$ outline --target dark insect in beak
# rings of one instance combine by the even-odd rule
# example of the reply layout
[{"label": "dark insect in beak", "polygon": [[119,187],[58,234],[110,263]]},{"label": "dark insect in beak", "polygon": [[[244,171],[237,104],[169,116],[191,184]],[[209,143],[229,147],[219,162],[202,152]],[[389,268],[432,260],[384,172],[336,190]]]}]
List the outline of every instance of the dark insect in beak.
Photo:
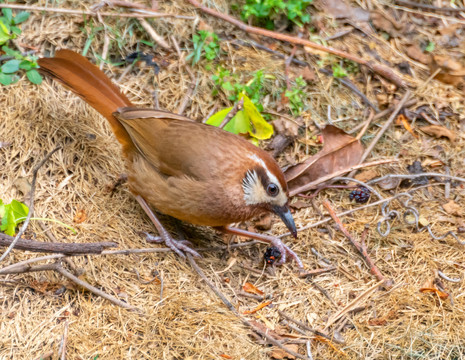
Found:
[{"label": "dark insect in beak", "polygon": [[294,220],[289,208],[285,205],[286,206],[273,206],[272,210],[279,216],[284,223],[295,238],[297,238],[297,231],[296,226],[294,222]]}]

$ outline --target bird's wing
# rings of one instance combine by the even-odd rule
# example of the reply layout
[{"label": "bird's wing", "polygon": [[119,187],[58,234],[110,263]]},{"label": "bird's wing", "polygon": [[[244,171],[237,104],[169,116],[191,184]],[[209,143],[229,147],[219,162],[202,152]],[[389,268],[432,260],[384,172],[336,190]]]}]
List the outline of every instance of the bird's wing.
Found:
[{"label": "bird's wing", "polygon": [[197,179],[212,178],[222,173],[225,169],[239,165],[244,158],[244,153],[257,148],[244,139],[215,127],[195,122],[188,118],[174,114],[152,109],[122,108],[114,115],[123,125],[131,137],[134,143],[146,160],[167,176],[187,176]]}]

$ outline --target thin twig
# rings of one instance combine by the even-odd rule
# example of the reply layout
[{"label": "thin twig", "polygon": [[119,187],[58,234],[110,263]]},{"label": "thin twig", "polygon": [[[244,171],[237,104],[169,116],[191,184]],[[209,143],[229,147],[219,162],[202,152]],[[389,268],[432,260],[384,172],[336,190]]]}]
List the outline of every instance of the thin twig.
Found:
[{"label": "thin twig", "polygon": [[[15,249],[36,252],[38,252],[68,254],[80,254],[101,253],[105,248],[118,246],[118,244],[113,242],[83,243],[76,243],[44,242],[27,239],[18,239],[14,246]],[[0,247],[5,246],[11,246],[15,239],[11,236],[0,233]]]},{"label": "thin twig", "polygon": [[63,276],[72,281],[80,286],[101,297],[121,307],[131,310],[140,310],[125,302],[120,300],[113,296],[108,294],[93,286],[75,276],[66,270],[58,263],[56,263],[56,268],[55,270]]},{"label": "thin twig", "polygon": [[456,283],[459,283],[463,280],[460,278],[453,278],[449,277],[446,275],[440,270],[438,270],[438,275],[445,280]]},{"label": "thin twig", "polygon": [[385,286],[389,287],[392,285],[390,280],[386,280],[377,267],[374,262],[369,255],[367,247],[357,241],[348,231],[345,227],[342,222],[338,217],[328,201],[327,200],[323,202],[323,205],[327,210],[330,215],[337,224],[339,229],[347,238],[359,252],[361,254],[370,270],[371,273],[376,276],[379,281],[385,282]]},{"label": "thin twig", "polygon": [[314,334],[325,338],[339,344],[343,343],[339,340],[332,337],[326,333],[318,330],[314,329],[308,325],[303,322],[300,321],[293,318],[289,315],[283,311],[278,309],[278,313],[287,320],[292,322],[299,326],[299,327],[308,331]]},{"label": "thin twig", "polygon": [[[99,253],[84,253],[76,254],[78,253],[63,255],[65,254],[48,255],[40,257],[28,259],[8,266],[0,269],[0,275],[9,273],[9,271],[15,271],[15,273],[19,273],[26,272],[30,268],[32,264],[37,262],[55,259],[62,259],[71,256],[105,255],[127,255],[134,254],[157,253],[163,253],[173,251],[169,248],[142,248],[140,249],[107,250]],[[196,248],[195,250],[199,252],[216,251],[221,251],[254,245],[259,243],[259,241],[255,240],[226,246],[221,246],[206,248]]]},{"label": "thin twig", "polygon": [[4,253],[0,258],[0,262],[4,260],[12,250],[22,235],[25,231],[29,223],[31,218],[34,211],[34,196],[37,178],[38,171],[53,154],[57,151],[63,147],[59,146],[47,154],[41,162],[34,167],[33,172],[33,177],[31,185],[30,194],[29,212],[21,228],[12,242]]},{"label": "thin twig", "polygon": [[299,187],[290,191],[289,194],[291,197],[296,195],[307,191],[313,189],[320,184],[346,173],[351,172],[355,170],[367,167],[375,166],[388,163],[398,162],[398,159],[383,159],[375,161],[361,164],[348,167],[349,168],[339,170]]},{"label": "thin twig", "polygon": [[237,113],[238,111],[242,110],[244,101],[244,98],[241,98],[233,107],[228,113],[219,126],[220,129],[223,129],[232,119]]},{"label": "thin twig", "polygon": [[274,39],[304,46],[328,53],[351,60],[361,65],[367,66],[372,71],[401,87],[407,87],[407,83],[391,69],[383,65],[372,60],[363,59],[355,55],[330,47],[325,46],[308,40],[256,27],[247,25],[239,20],[229,15],[221,13],[213,9],[206,7],[196,0],[186,0],[191,4],[203,12],[228,22],[242,30],[249,33],[269,37]]},{"label": "thin twig", "polygon": [[365,151],[361,158],[359,163],[363,163],[383,135],[389,127],[390,127],[397,115],[401,110],[404,106],[411,94],[410,90],[407,90],[406,92],[399,103],[394,110],[389,118],[378,132],[377,134]]},{"label": "thin twig", "polygon": [[[66,348],[68,337],[69,324],[69,320],[66,320],[65,325],[64,332],[60,346],[60,351],[59,349],[58,355],[60,358],[60,360],[66,360]],[[61,357],[60,355],[61,352]]]},{"label": "thin twig", "polygon": [[[374,109],[376,113],[379,113],[379,108],[370,101],[363,92],[361,92],[353,82],[348,79],[345,78],[333,77],[334,79],[342,84],[353,92],[362,99],[363,102],[367,105]],[[328,76],[333,76],[333,72],[331,70],[323,68],[320,68],[319,71],[320,72]]]},{"label": "thin twig", "polygon": [[396,4],[414,8],[425,9],[434,11],[445,12],[465,12],[465,8],[461,7],[454,8],[452,7],[438,7],[433,5],[421,3],[416,1],[402,0],[394,0]]},{"label": "thin twig", "polygon": [[[392,106],[378,113],[373,117],[372,122],[378,120],[396,109],[396,106]],[[363,123],[363,122],[351,129],[346,131],[348,134],[352,134],[357,132],[367,124]],[[417,103],[417,99],[411,99],[404,104],[404,107],[409,107],[414,105]]]},{"label": "thin twig", "polygon": [[308,358],[290,349],[274,338],[268,334],[264,332],[255,326],[239,314],[237,310],[221,291],[216,287],[212,281],[208,279],[196,262],[191,254],[187,253],[187,257],[192,267],[203,280],[210,288],[221,300],[228,308],[229,310],[241,320],[243,324],[250,328],[259,335],[264,337],[267,341],[276,346],[280,348],[289,354],[299,359],[308,360]]},{"label": "thin twig", "polygon": [[71,15],[107,16],[112,17],[120,17],[137,18],[141,17],[148,18],[158,18],[173,17],[179,19],[187,19],[192,20],[196,17],[189,16],[185,16],[173,14],[152,12],[137,13],[138,9],[130,9],[136,13],[121,13],[101,12],[97,12],[85,10],[77,10],[61,8],[57,8],[36,6],[23,5],[17,4],[4,4],[0,4],[0,8],[5,8],[18,9],[32,11],[43,11],[48,12],[63,13]]},{"label": "thin twig", "polygon": [[142,18],[138,18],[138,21],[156,43],[162,47],[167,50],[171,50],[171,48],[167,42],[160,36],[148,22],[148,21],[141,17]]},{"label": "thin twig", "polygon": [[348,304],[342,309],[332,316],[328,321],[325,327],[325,329],[326,329],[335,322],[339,319],[345,314],[353,309],[359,302],[365,298],[369,297],[379,286],[383,285],[384,280],[381,280],[365,291]]}]

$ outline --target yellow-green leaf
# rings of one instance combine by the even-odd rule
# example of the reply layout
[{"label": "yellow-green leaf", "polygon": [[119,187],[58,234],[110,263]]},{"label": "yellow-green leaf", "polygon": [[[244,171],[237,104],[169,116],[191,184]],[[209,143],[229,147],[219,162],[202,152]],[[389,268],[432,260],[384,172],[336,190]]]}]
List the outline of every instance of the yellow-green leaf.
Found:
[{"label": "yellow-green leaf", "polygon": [[243,98],[244,100],[244,112],[247,116],[251,124],[249,132],[250,136],[261,140],[270,138],[273,134],[273,129],[272,125],[267,122],[262,116],[252,101],[244,94],[239,94],[239,100]]},{"label": "yellow-green leaf", "polygon": [[[251,129],[250,123],[249,119],[245,115],[243,111],[239,111],[228,123],[224,128],[224,130],[228,131],[235,134],[244,134],[248,133]],[[208,119],[206,123],[215,126],[219,127],[222,122],[227,115],[232,109],[232,107],[221,110],[214,114]]]}]

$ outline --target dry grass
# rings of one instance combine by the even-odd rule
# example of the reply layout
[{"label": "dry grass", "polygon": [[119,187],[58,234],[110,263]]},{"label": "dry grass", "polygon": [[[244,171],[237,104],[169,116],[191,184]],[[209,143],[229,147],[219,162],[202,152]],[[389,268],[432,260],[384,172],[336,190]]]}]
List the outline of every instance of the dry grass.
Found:
[{"label": "dry grass", "polygon": [[[72,261],[85,272],[82,278],[97,287],[141,309],[141,314],[122,309],[81,289],[52,273],[38,273],[9,276],[0,279],[0,359],[32,359],[50,351],[57,355],[66,320],[69,324],[67,352],[70,359],[137,359],[219,359],[222,353],[237,359],[269,359],[270,348],[259,343],[197,276],[186,261],[172,254],[76,257]],[[18,178],[31,176],[32,167],[59,144],[64,145],[40,170],[36,195],[36,216],[58,220],[77,228],[77,236],[56,224],[46,224],[60,241],[73,242],[116,241],[121,249],[148,247],[139,231],[152,231],[151,225],[125,186],[120,186],[112,196],[107,189],[123,171],[118,145],[105,121],[78,98],[61,87],[46,81],[39,87],[22,80],[15,85],[0,88],[0,141],[13,143],[8,147],[0,149],[0,196],[2,200],[24,199],[14,186]],[[451,277],[463,277],[465,266],[463,250],[451,237],[438,242],[396,220],[390,235],[384,239],[374,230],[382,215],[377,208],[370,208],[343,219],[350,233],[359,235],[367,222],[371,228],[367,243],[380,271],[396,283],[393,291],[377,291],[360,305],[364,309],[348,316],[347,325],[341,332],[346,344],[336,346],[345,356],[319,340],[311,342],[314,359],[465,359],[465,283],[444,282],[453,299],[441,300],[433,295],[420,293],[418,289],[440,269]],[[255,307],[259,302],[237,294],[247,280],[274,297],[273,305],[250,317],[272,328],[282,326],[277,308],[316,328],[323,328],[328,318],[376,283],[361,259],[339,231],[332,229],[333,237],[321,230],[311,229],[300,234],[298,241],[286,240],[299,255],[309,270],[325,265],[310,252],[312,247],[339,268],[335,271],[318,276],[309,281],[297,277],[293,263],[262,276],[244,269],[242,263],[260,270],[263,246],[225,252],[206,253],[198,263],[207,275],[241,312]],[[280,160],[284,165],[291,159],[301,160],[314,149],[310,138],[315,132],[314,122],[327,123],[327,106],[332,106],[332,119],[345,118],[335,124],[348,129],[364,119],[364,107],[350,91],[335,84],[328,77],[320,77],[307,89],[308,95],[303,121],[309,125],[308,141],[303,136]],[[463,134],[463,119],[452,116],[446,119],[447,126],[461,134],[455,143],[422,135],[416,141],[401,127],[393,127],[376,147],[373,156],[392,156],[400,153],[400,165],[379,168],[380,174],[405,172],[405,166],[416,160],[424,160],[440,145],[453,175],[464,177],[465,140]],[[131,71],[119,85],[137,105],[153,106],[152,92],[156,89],[161,107],[175,112],[192,80],[174,52],[165,56],[168,64],[156,79],[150,69]],[[22,42],[47,51],[58,46],[80,51],[87,41],[78,18],[47,13],[33,15],[23,28]],[[256,50],[225,45],[227,65],[248,80],[251,72],[263,68],[277,79],[271,87],[283,80],[283,61]],[[448,215],[440,206],[445,203],[443,187],[435,186],[429,191],[419,191],[412,202],[438,233],[456,229],[463,219]],[[450,111],[463,114],[463,97],[454,89],[435,81],[422,86],[429,74],[415,67],[417,76],[414,81],[420,88],[413,95],[423,104],[445,104]],[[211,72],[198,65],[194,70],[198,85],[186,114],[199,120],[207,115],[218,100],[211,96]],[[196,23],[192,20],[169,19],[152,22],[158,33],[166,39],[172,34],[185,50]],[[223,244],[213,231],[186,226],[188,237],[201,246]],[[351,208],[346,191],[329,190],[320,194],[317,203],[325,196],[338,212]],[[147,36],[134,27],[134,35],[126,38],[125,48],[119,49],[113,40],[110,55],[127,54],[135,49],[139,37]],[[357,84],[374,102],[376,93],[385,93],[390,102],[395,96],[372,78],[372,85]],[[295,213],[297,226],[317,222],[320,218],[310,206]],[[218,33],[239,38],[245,36],[228,25],[202,16]],[[161,11],[191,15],[196,14],[181,1],[173,4],[161,3]],[[355,50],[364,40],[351,34],[331,46]],[[39,223],[32,221],[26,236],[49,241]],[[13,251],[3,266],[36,256],[31,253]],[[100,53],[104,35],[98,33],[90,49],[89,56]],[[463,206],[465,193],[463,187],[452,187],[452,199]],[[126,19],[108,19],[108,24],[126,29],[132,22]],[[104,70],[116,80],[125,69],[105,65]],[[163,298],[160,302],[161,283],[155,280],[145,285],[155,269],[163,280]],[[88,219],[77,225],[72,221],[79,210],[84,210]],[[389,61],[396,56],[379,44],[379,54]],[[214,1],[208,4],[226,12],[227,1]],[[274,222],[273,234],[286,232],[283,224]],[[276,108],[276,99],[271,96],[266,99],[269,109]],[[67,1],[58,6],[76,7],[78,2]],[[376,128],[364,138],[370,142]],[[317,288],[323,288],[332,300],[324,296]],[[331,333],[340,326],[339,322],[329,329]],[[283,44],[281,51],[287,51],[291,48]],[[395,202],[392,208],[402,210]]]}]

